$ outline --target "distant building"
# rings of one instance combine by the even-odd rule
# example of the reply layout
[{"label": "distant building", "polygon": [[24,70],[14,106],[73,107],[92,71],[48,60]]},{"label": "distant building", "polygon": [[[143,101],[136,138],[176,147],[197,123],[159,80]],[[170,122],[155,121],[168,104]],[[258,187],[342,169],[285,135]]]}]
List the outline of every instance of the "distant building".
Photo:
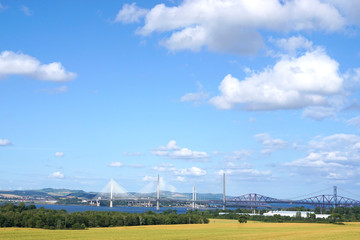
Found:
[{"label": "distant building", "polygon": [[283,216],[296,217],[299,212],[302,218],[307,218],[309,214],[315,214],[316,219],[317,218],[327,218],[331,215],[329,214],[316,214],[314,212],[308,211],[272,211],[262,214],[265,216],[271,216],[278,215]]}]

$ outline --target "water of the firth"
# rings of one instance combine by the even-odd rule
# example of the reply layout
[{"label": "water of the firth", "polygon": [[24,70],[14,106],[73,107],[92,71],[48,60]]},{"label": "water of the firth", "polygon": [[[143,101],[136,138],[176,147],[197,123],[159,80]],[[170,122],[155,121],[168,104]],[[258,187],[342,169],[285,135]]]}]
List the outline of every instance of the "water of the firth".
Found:
[{"label": "water of the firth", "polygon": [[43,207],[47,209],[61,210],[63,209],[67,211],[68,213],[71,212],[95,211],[117,211],[122,212],[137,213],[141,213],[149,211],[152,211],[160,213],[168,209],[177,210],[177,213],[181,214],[185,213],[189,210],[186,208],[179,208],[181,207],[175,208],[165,207],[160,209],[158,212],[155,207],[113,207],[113,208],[101,206],[101,207],[92,206],[74,205],[64,205],[42,204],[36,204],[37,209],[38,208]]}]

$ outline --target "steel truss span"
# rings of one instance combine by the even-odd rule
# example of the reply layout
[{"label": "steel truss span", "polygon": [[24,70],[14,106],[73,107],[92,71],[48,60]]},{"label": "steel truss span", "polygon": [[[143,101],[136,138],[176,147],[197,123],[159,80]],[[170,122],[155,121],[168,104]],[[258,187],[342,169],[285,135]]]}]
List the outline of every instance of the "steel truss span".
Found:
[{"label": "steel truss span", "polygon": [[265,207],[270,205],[268,204],[284,204],[309,205],[323,208],[336,207],[347,207],[360,206],[360,201],[352,199],[346,197],[330,195],[320,195],[300,200],[278,199],[258,194],[254,193],[250,193],[236,197],[226,199],[227,205],[247,206],[260,207],[260,206]]}]

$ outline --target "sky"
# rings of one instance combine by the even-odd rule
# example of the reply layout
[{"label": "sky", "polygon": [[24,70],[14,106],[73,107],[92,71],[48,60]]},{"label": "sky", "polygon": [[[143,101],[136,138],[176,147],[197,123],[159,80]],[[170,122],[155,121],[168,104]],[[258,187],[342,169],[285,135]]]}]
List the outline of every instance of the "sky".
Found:
[{"label": "sky", "polygon": [[112,178],[124,189],[134,192],[145,191],[159,174],[163,180],[162,189],[180,192],[190,192],[195,184],[198,192],[222,193],[222,174],[225,173],[227,194],[235,196],[252,193],[281,198],[292,198],[321,191],[331,194],[333,186],[339,186],[338,195],[359,199],[360,181],[360,17],[360,2],[356,0],[162,0],[115,1],[71,0],[54,1],[0,0],[0,190],[55,188],[81,189],[87,191],[100,191]]}]

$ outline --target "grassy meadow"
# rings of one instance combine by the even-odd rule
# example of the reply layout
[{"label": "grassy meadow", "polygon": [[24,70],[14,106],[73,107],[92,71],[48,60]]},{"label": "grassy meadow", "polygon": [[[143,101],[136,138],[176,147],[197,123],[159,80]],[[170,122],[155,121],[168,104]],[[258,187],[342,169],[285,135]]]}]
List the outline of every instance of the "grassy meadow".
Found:
[{"label": "grassy meadow", "polygon": [[345,223],[345,225],[321,224],[295,223],[272,223],[250,222],[245,224],[241,224],[234,220],[229,220],[211,219],[210,224],[176,225],[140,226],[126,227],[104,228],[94,228],[86,230],[53,230],[13,228],[0,229],[0,239],[6,239],[18,240],[27,239],[31,240],[72,239],[84,239],[95,240],[100,239],[104,240],[127,239],[210,239],[240,239],[244,240],[249,239],[309,239],[339,239],[343,240],[350,239],[360,239],[360,223]]}]

